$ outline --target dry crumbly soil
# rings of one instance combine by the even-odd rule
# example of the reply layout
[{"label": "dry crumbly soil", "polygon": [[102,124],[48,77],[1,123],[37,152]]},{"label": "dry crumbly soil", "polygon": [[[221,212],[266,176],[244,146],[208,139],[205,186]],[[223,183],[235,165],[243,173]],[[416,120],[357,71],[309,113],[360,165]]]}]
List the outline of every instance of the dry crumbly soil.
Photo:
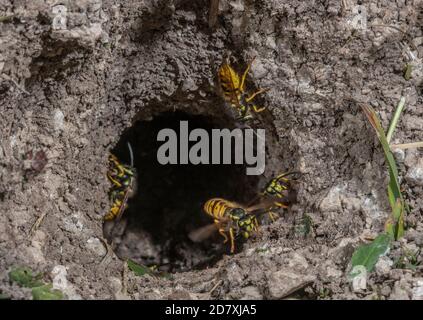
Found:
[{"label": "dry crumbly soil", "polygon": [[[167,0],[132,0],[18,1],[0,0],[0,292],[16,299],[31,298],[30,291],[9,282],[8,272],[15,266],[27,266],[41,273],[70,299],[281,299],[289,296],[304,299],[423,299],[422,257],[420,251],[423,244],[423,158],[419,148],[396,153],[401,182],[410,210],[406,218],[406,234],[378,264],[368,279],[366,289],[354,290],[347,277],[351,255],[357,246],[382,231],[390,211],[386,192],[387,172],[382,151],[359,106],[366,104],[373,106],[387,127],[401,95],[406,97],[406,106],[393,139],[394,143],[423,141],[422,95],[423,5],[421,0],[363,1],[367,17],[366,29],[358,29],[353,25],[355,1],[221,0],[218,19],[214,29],[208,26],[209,1]],[[216,91],[216,71],[226,52],[233,55],[240,70],[255,56],[248,82],[252,88],[271,88],[256,101],[268,108],[249,125],[267,130],[267,172],[261,177],[247,177],[240,166],[195,166],[159,167],[153,164],[157,147],[154,140],[156,129],[186,120],[199,128],[233,127],[239,126]],[[237,254],[231,256],[218,238],[202,244],[191,244],[185,236],[189,231],[208,222],[201,210],[201,202],[213,196],[226,196],[245,203],[274,174],[288,170],[300,171],[302,176],[294,183],[296,201],[276,222],[262,225],[260,234],[238,246]],[[102,218],[110,206],[108,198],[107,159],[112,150],[123,158],[127,157],[127,141],[133,145],[137,172],[137,190],[123,219],[115,227],[103,226]],[[172,276],[136,276],[125,267],[124,259],[129,257],[140,263],[158,266]],[[39,173],[25,154],[44,150],[49,162]],[[57,18],[57,4],[67,7],[65,22]],[[404,79],[404,67],[408,62],[413,66],[410,80]]]}]

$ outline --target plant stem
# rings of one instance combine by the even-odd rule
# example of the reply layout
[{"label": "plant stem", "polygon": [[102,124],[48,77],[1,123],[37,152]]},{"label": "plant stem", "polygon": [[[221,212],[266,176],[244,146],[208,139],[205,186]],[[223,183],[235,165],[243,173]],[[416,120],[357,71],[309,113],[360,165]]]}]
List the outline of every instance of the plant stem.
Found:
[{"label": "plant stem", "polygon": [[391,145],[391,149],[403,149],[416,148],[423,147],[423,142],[414,142],[414,143],[396,144]]},{"label": "plant stem", "polygon": [[405,97],[401,97],[400,101],[397,106],[395,113],[388,130],[386,137],[388,143],[390,143],[392,136],[398,122],[400,116],[405,104]]}]

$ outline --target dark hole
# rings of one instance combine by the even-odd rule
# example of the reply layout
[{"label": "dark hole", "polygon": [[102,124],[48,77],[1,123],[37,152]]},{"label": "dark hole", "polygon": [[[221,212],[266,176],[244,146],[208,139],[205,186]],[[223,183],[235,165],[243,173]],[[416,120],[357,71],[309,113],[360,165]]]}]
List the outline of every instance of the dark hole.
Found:
[{"label": "dark hole", "polygon": [[[160,165],[157,160],[157,150],[163,142],[157,142],[157,134],[161,129],[170,128],[179,134],[180,121],[188,119],[189,129],[201,128],[207,130],[224,128],[233,129],[238,125],[229,119],[215,119],[211,117],[192,115],[180,112],[161,113],[150,121],[138,121],[124,133],[113,152],[123,163],[130,164],[127,142],[131,144],[134,154],[134,166],[137,172],[137,190],[130,200],[121,220],[110,224],[115,226],[105,230],[106,237],[113,243],[116,253],[121,259],[130,258],[139,263],[147,266],[156,265],[161,270],[171,272],[204,268],[218,261],[224,253],[228,253],[229,249],[227,244],[223,245],[223,238],[217,233],[201,243],[193,243],[188,237],[188,232],[214,222],[211,218],[203,212],[202,206],[209,198],[220,197],[245,204],[255,196],[259,181],[258,176],[247,176],[245,165]],[[241,244],[237,244],[238,251]]]}]

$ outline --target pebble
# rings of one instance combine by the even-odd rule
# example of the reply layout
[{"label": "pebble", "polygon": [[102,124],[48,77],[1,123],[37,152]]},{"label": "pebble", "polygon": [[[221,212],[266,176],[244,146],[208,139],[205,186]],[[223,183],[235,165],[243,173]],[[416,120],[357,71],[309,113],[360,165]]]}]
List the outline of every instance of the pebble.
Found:
[{"label": "pebble", "polygon": [[400,281],[396,281],[393,288],[392,292],[389,298],[391,300],[410,300],[409,296],[406,289],[405,290],[406,285],[404,282]]},{"label": "pebble", "polygon": [[411,185],[423,186],[423,157],[421,160],[420,158],[416,165],[409,168],[405,177],[408,183],[413,184]]},{"label": "pebble", "polygon": [[381,256],[375,266],[375,270],[378,275],[380,276],[389,274],[392,266],[393,265],[393,261],[387,257],[385,256]]},{"label": "pebble", "polygon": [[93,237],[92,237],[87,240],[87,248],[91,251],[98,256],[105,256],[107,252],[107,250],[104,246],[100,239]]},{"label": "pebble", "polygon": [[280,270],[275,272],[271,273],[268,279],[268,287],[271,298],[276,299],[281,299],[308,285],[314,281],[315,281],[315,276],[311,275],[307,275],[294,273],[289,270]]}]

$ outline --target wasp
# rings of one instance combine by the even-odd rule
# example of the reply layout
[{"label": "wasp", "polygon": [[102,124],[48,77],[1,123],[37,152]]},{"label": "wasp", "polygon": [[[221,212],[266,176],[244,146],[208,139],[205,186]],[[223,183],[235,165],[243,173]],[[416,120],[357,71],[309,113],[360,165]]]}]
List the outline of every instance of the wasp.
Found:
[{"label": "wasp", "polygon": [[131,159],[131,164],[130,166],[122,164],[115,155],[111,154],[109,156],[109,169],[107,173],[107,177],[112,184],[109,194],[109,196],[112,202],[112,206],[108,213],[104,216],[104,220],[108,221],[109,220],[120,219],[126,207],[129,197],[133,190],[133,186],[135,173],[135,169],[133,167],[133,157],[132,148],[128,142],[128,147],[130,151]]},{"label": "wasp", "polygon": [[266,185],[260,195],[266,197],[276,198],[276,201],[274,201],[274,207],[269,208],[268,214],[272,221],[275,221],[276,214],[272,211],[275,207],[282,208],[289,208],[286,204],[282,202],[282,199],[286,197],[290,184],[290,180],[286,177],[293,174],[297,174],[297,172],[289,172],[283,173],[278,175],[270,180]]},{"label": "wasp", "polygon": [[257,113],[264,111],[266,107],[260,108],[251,102],[256,96],[268,90],[269,89],[260,89],[250,95],[249,96],[245,89],[246,77],[255,58],[250,61],[241,78],[237,73],[230,65],[229,57],[226,57],[218,72],[218,77],[221,89],[224,99],[228,102],[238,111],[240,119],[244,121],[252,118],[251,111],[252,110]]},{"label": "wasp", "polygon": [[212,198],[205,203],[203,208],[205,213],[212,217],[214,219],[214,223],[193,231],[189,235],[190,239],[195,242],[199,242],[207,238],[217,229],[224,239],[224,244],[230,240],[232,254],[235,250],[235,240],[239,235],[248,240],[252,233],[258,232],[258,227],[259,227],[256,215],[256,211],[267,208],[272,204],[270,202],[260,203],[254,206],[246,207],[238,203],[226,200],[222,198]]}]

